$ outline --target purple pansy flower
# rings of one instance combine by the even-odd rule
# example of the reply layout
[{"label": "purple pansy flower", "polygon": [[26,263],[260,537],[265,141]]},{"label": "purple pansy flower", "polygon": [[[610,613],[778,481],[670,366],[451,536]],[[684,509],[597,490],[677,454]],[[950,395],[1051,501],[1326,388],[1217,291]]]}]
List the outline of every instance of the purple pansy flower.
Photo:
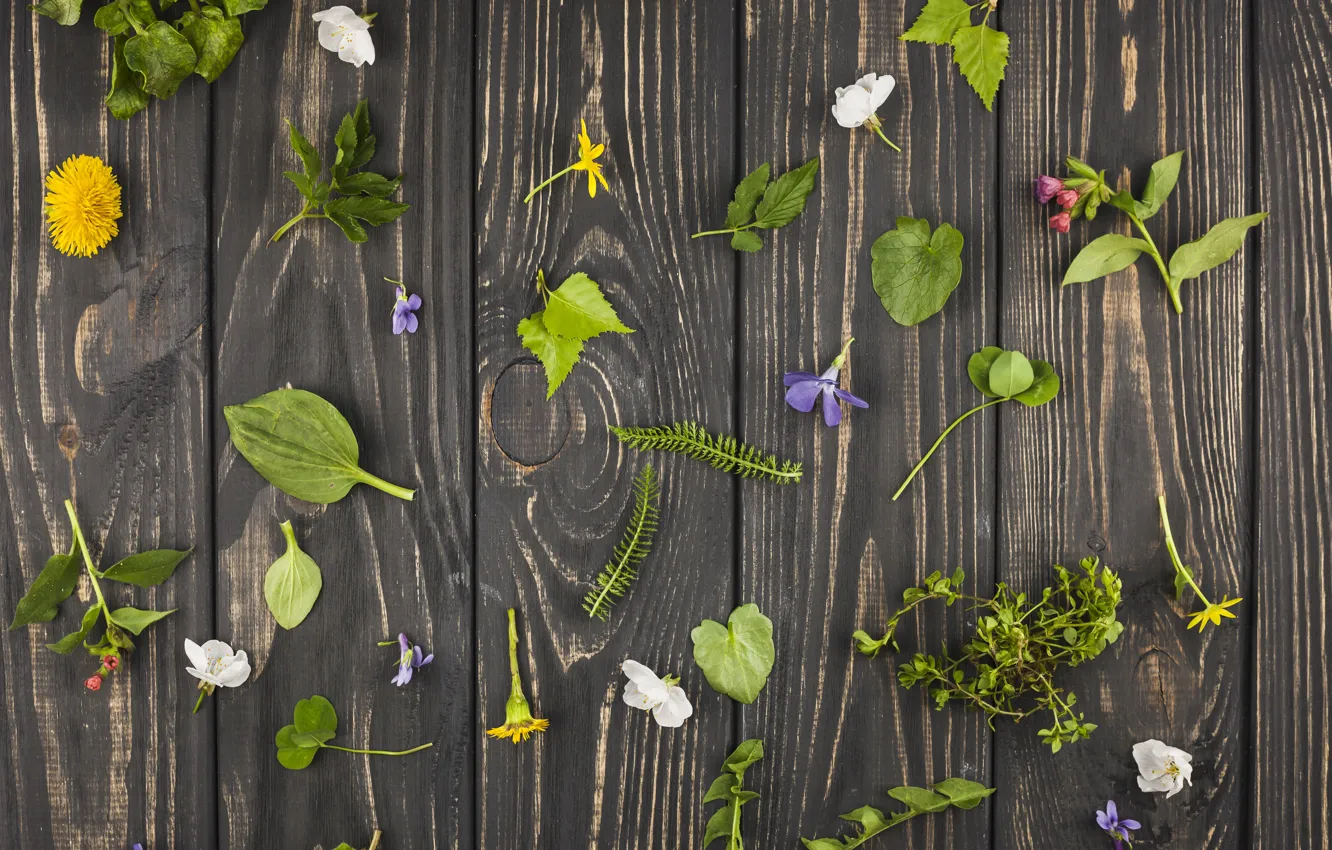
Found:
[{"label": "purple pansy flower", "polygon": [[1116,803],[1112,800],[1107,802],[1105,811],[1098,810],[1096,820],[1099,827],[1113,839],[1116,850],[1122,850],[1125,840],[1131,845],[1133,841],[1129,831],[1141,829],[1141,824],[1133,819],[1119,819]]},{"label": "purple pansy flower", "polygon": [[855,339],[850,339],[828,369],[821,376],[806,372],[789,372],[784,375],[783,382],[788,388],[785,395],[786,402],[793,408],[802,412],[811,412],[821,396],[825,424],[830,427],[836,426],[841,422],[842,414],[839,399],[861,408],[868,408],[868,403],[838,386],[839,371],[846,361],[848,348]]},{"label": "purple pansy flower", "polygon": [[[400,633],[398,643],[401,654],[398,661],[398,671],[391,682],[400,687],[411,681],[415,669],[425,666],[433,661],[433,653],[423,657],[422,648],[411,644],[405,634]],[[392,645],[392,641],[380,645]]]},{"label": "purple pansy flower", "polygon": [[422,306],[421,298],[415,294],[408,295],[404,285],[399,281],[395,281],[385,278],[388,282],[398,284],[396,290],[396,299],[392,311],[393,331],[394,335],[401,335],[404,331],[414,334],[418,328],[418,319],[414,312]]},{"label": "purple pansy flower", "polygon": [[1039,203],[1046,204],[1050,202],[1060,190],[1065,189],[1063,181],[1047,175],[1041,175],[1035,180],[1034,187],[1035,196]]}]

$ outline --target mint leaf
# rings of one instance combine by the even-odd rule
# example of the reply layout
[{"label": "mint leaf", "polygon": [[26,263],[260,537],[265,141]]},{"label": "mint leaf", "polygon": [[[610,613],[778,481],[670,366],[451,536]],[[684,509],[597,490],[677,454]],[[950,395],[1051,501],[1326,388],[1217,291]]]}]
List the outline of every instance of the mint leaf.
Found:
[{"label": "mint leaf", "polygon": [[27,7],[34,12],[51,18],[61,25],[68,26],[78,23],[81,13],[82,0],[41,0],[43,1]]},{"label": "mint leaf", "polygon": [[775,645],[772,638],[772,621],[760,612],[757,605],[750,603],[737,608],[731,613],[726,627],[709,618],[691,631],[694,660],[703,671],[711,688],[739,702],[749,704],[755,700],[765,685],[775,660]]},{"label": "mint leaf", "polygon": [[931,235],[927,220],[902,217],[897,219],[897,228],[881,235],[872,246],[872,276],[874,288],[887,312],[899,324],[907,326],[915,325],[940,311],[960,281],[962,269],[960,257],[964,242],[962,234],[945,222]]},{"label": "mint leaf", "polygon": [[188,39],[168,23],[158,21],[148,26],[143,33],[129,38],[123,49],[125,61],[128,67],[137,73],[139,84],[144,91],[164,100],[174,95],[178,87],[194,70],[198,58]]},{"label": "mint leaf", "polygon": [[297,627],[308,615],[322,590],[322,574],[318,565],[298,546],[290,520],[280,524],[287,546],[287,551],[271,565],[266,575],[264,586],[265,599],[270,610],[278,624],[288,630]]},{"label": "mint leaf", "polygon": [[738,228],[748,223],[751,219],[758,202],[769,182],[770,174],[770,164],[765,162],[742,180],[735,189],[734,198],[728,205],[728,213],[725,228]]},{"label": "mint leaf", "polygon": [[1184,280],[1196,278],[1204,272],[1216,267],[1231,259],[1242,245],[1248,230],[1260,223],[1269,216],[1267,212],[1260,212],[1252,215],[1227,219],[1215,225],[1201,238],[1179,247],[1172,256],[1169,263],[1169,275],[1176,288]]},{"label": "mint leaf", "polygon": [[121,560],[102,573],[101,577],[111,580],[143,587],[150,587],[158,585],[170,578],[179,564],[191,554],[192,550],[182,551],[164,549],[149,551],[133,555]]},{"label": "mint leaf", "polygon": [[13,630],[25,625],[38,622],[49,622],[57,616],[60,604],[70,596],[76,588],[82,564],[77,538],[70,553],[60,553],[50,557],[16,607],[14,617],[9,629]]},{"label": "mint leaf", "polygon": [[226,17],[221,10],[211,7],[205,7],[197,14],[191,10],[180,17],[177,25],[192,47],[198,58],[194,70],[208,82],[212,83],[225,71],[244,42],[244,37],[239,19]]},{"label": "mint leaf", "polygon": [[987,110],[991,111],[1000,83],[1004,78],[1009,52],[1009,39],[1006,34],[983,24],[959,28],[953,37],[954,59],[966,80],[980,97]]},{"label": "mint leaf", "polygon": [[109,613],[108,619],[116,625],[136,635],[140,634],[143,629],[173,613],[175,609],[164,611],[141,610],[133,607],[123,607]]},{"label": "mint leaf", "polygon": [[1062,286],[1086,282],[1120,271],[1132,265],[1144,251],[1149,251],[1150,247],[1144,240],[1113,233],[1101,236],[1089,243],[1075,256],[1064,276]]},{"label": "mint leaf", "polygon": [[556,336],[571,340],[588,340],[604,332],[612,332],[625,334],[635,332],[622,323],[614,309],[605,298],[596,282],[583,273],[575,273],[566,279],[558,288],[552,292],[544,313],[544,322],[547,329]]},{"label": "mint leaf", "polygon": [[1060,386],[1060,379],[1049,362],[1041,360],[1031,360],[1030,364],[1033,374],[1032,382],[1029,387],[1013,396],[1014,399],[1029,407],[1034,407],[1042,405],[1053,399],[1058,393]]},{"label": "mint leaf", "polygon": [[579,360],[583,349],[583,341],[559,337],[550,332],[544,321],[544,311],[539,311],[520,322],[517,329],[522,341],[522,345],[538,358],[545,369],[548,385],[547,399],[551,398]]},{"label": "mint leaf", "polygon": [[763,239],[751,231],[737,231],[732,235],[731,246],[733,249],[749,253],[753,253],[759,251],[763,246]]},{"label": "mint leaf", "polygon": [[755,212],[757,227],[767,229],[780,228],[794,220],[804,209],[809,195],[814,188],[820,160],[816,157],[800,167],[784,174],[768,185]]},{"label": "mint leaf", "polygon": [[96,623],[102,611],[102,606],[96,602],[84,614],[79,632],[68,634],[55,644],[46,644],[48,649],[59,654],[69,654],[83,642]]},{"label": "mint leaf", "polygon": [[1003,398],[1011,398],[1029,388],[1034,380],[1034,369],[1027,359],[1020,351],[1005,351],[996,358],[991,365],[988,376],[990,389]]},{"label": "mint leaf", "polygon": [[929,0],[912,26],[898,38],[902,40],[942,45],[949,45],[958,29],[970,23],[972,8],[965,0]]}]

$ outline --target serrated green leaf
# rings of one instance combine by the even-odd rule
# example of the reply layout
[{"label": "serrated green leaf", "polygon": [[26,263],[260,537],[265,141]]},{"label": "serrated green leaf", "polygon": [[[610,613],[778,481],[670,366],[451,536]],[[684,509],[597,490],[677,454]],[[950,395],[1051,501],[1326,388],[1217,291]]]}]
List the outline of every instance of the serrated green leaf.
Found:
[{"label": "serrated green leaf", "polygon": [[1009,38],[1006,34],[983,24],[959,28],[953,37],[954,59],[966,80],[980,97],[987,110],[992,111],[994,98],[1005,75],[1009,52]]},{"label": "serrated green leaf", "polygon": [[167,22],[158,21],[148,26],[143,32],[128,39],[123,48],[126,65],[138,75],[139,86],[148,94],[164,99],[173,96],[181,83],[193,72],[197,61],[197,56],[188,39]]},{"label": "serrated green leaf", "polygon": [[332,199],[325,204],[324,210],[331,217],[335,214],[342,217],[363,221],[372,226],[379,226],[396,220],[410,208],[409,204],[398,203],[382,198],[366,196],[345,196]]},{"label": "serrated green leaf", "polygon": [[81,14],[81,8],[83,0],[42,0],[42,2],[28,6],[30,10],[51,18],[61,25],[70,26],[78,22]]},{"label": "serrated green leaf", "polygon": [[750,603],[737,608],[731,613],[726,626],[709,619],[705,620],[691,631],[694,660],[703,671],[710,687],[744,704],[753,703],[765,685],[775,660],[775,644],[772,640],[772,621],[762,614],[756,604]]},{"label": "serrated green leaf", "polygon": [[95,625],[102,611],[101,603],[94,603],[83,615],[79,631],[67,635],[54,644],[46,644],[47,649],[60,654],[69,654],[82,643]]},{"label": "serrated green leaf", "polygon": [[731,235],[731,246],[733,249],[749,253],[753,253],[759,251],[763,246],[763,239],[751,231],[739,231]]},{"label": "serrated green leaf", "polygon": [[59,553],[50,557],[16,607],[14,617],[9,629],[13,630],[25,625],[38,622],[49,622],[57,616],[60,604],[66,600],[76,588],[82,565],[82,560],[76,538],[70,553]]},{"label": "serrated green leaf", "polygon": [[370,172],[360,172],[346,176],[334,187],[341,193],[350,195],[361,194],[376,198],[386,198],[399,188],[401,181],[401,177],[389,178],[379,174]]},{"label": "serrated green leaf", "polygon": [[1062,282],[1063,286],[1090,281],[1122,270],[1132,265],[1150,246],[1143,240],[1114,233],[1099,237],[1086,245],[1075,257],[1068,267]]},{"label": "serrated green leaf", "polygon": [[222,3],[228,15],[233,16],[238,16],[252,11],[263,10],[266,6],[269,0],[222,0]]},{"label": "serrated green leaf", "polygon": [[284,177],[294,184],[305,198],[313,201],[315,197],[315,189],[308,176],[301,172],[287,171],[283,171]]},{"label": "serrated green leaf", "polygon": [[1019,351],[1005,351],[994,360],[989,371],[988,380],[991,390],[1003,398],[1011,398],[1029,388],[1034,381],[1034,371],[1028,359]]},{"label": "serrated green leaf", "polygon": [[266,602],[277,623],[285,629],[293,629],[304,620],[312,609],[322,589],[322,573],[318,565],[298,545],[291,522],[285,521],[280,525],[287,547],[286,552],[272,564],[266,574],[264,589]]},{"label": "serrated green leaf", "polygon": [[736,187],[733,200],[728,204],[728,213],[725,228],[738,228],[748,223],[753,216],[756,206],[769,182],[770,176],[770,164],[765,162],[743,179]]},{"label": "serrated green leaf", "polygon": [[323,168],[322,161],[317,150],[296,127],[292,122],[288,121],[289,131],[289,141],[292,148],[298,155],[302,161],[305,175],[311,183],[318,180]]},{"label": "serrated green leaf", "polygon": [[343,233],[350,242],[358,244],[366,242],[369,238],[365,228],[351,217],[341,212],[333,211],[327,213],[328,217]]},{"label": "serrated green leaf", "polygon": [[164,611],[143,610],[131,607],[123,607],[110,612],[109,619],[116,625],[133,634],[138,635],[147,627],[174,613],[175,609]]},{"label": "serrated green leaf", "polygon": [[1033,381],[1029,388],[1012,397],[1027,407],[1034,407],[1042,405],[1050,401],[1057,396],[1060,386],[1060,379],[1049,362],[1042,360],[1031,360],[1030,364],[1033,370]]},{"label": "serrated green leaf", "polygon": [[569,276],[550,296],[544,314],[544,324],[551,333],[563,338],[586,341],[606,332],[626,334],[635,332],[621,321],[616,312],[601,292],[599,285],[584,273],[576,273]]},{"label": "serrated green leaf", "polygon": [[193,70],[210,83],[214,82],[227,68],[244,42],[244,37],[240,21],[235,18],[226,17],[221,10],[206,6],[198,13],[189,11],[182,15],[177,24],[181,32],[188,40],[198,58]]},{"label": "serrated green leaf", "polygon": [[192,553],[192,549],[183,551],[162,549],[148,551],[130,556],[118,562],[101,574],[106,579],[143,587],[150,587],[160,584],[170,578],[179,564]]},{"label": "serrated green leaf", "polygon": [[368,100],[363,99],[358,104],[353,116],[356,132],[356,147],[349,163],[350,168],[355,169],[363,167],[375,155],[377,141],[371,130],[368,108]]},{"label": "serrated green leaf", "polygon": [[335,159],[331,169],[335,186],[339,182],[348,174],[357,151],[358,135],[355,116],[350,113],[343,117],[334,139],[336,150]]},{"label": "serrated green leaf", "polygon": [[912,326],[939,312],[960,282],[962,267],[960,256],[963,246],[963,235],[946,222],[931,234],[927,220],[902,217],[897,219],[897,228],[881,235],[872,246],[872,272],[873,286],[885,309],[894,320],[903,326]]},{"label": "serrated green leaf", "polygon": [[559,337],[550,332],[544,322],[544,311],[539,311],[520,322],[517,329],[523,346],[534,354],[542,364],[546,373],[548,386],[547,399],[551,398],[580,359],[584,341]]},{"label": "serrated green leaf", "polygon": [[1169,263],[1169,274],[1176,288],[1182,281],[1193,278],[1228,261],[1238,252],[1248,231],[1268,217],[1268,212],[1261,212],[1252,215],[1226,219],[1214,226],[1201,238],[1179,247],[1172,256]]},{"label": "serrated green leaf", "polygon": [[820,158],[815,157],[803,165],[782,175],[768,185],[755,211],[756,226],[765,229],[773,229],[782,227],[794,220],[804,209],[809,195],[815,186]]},{"label": "serrated green leaf", "polygon": [[958,29],[963,26],[970,24],[972,8],[965,0],[929,0],[911,27],[898,38],[902,40],[942,45],[949,45]]}]

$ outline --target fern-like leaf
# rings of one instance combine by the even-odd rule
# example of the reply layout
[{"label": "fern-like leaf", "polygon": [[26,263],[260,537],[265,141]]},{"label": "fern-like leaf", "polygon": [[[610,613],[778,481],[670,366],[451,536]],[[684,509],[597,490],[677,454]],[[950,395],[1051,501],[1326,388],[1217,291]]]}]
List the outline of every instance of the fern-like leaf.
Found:
[{"label": "fern-like leaf", "polygon": [[636,478],[634,487],[635,501],[632,517],[624,535],[614,551],[613,556],[595,580],[596,587],[586,595],[583,606],[588,615],[605,621],[614,602],[614,597],[622,597],[637,577],[636,567],[649,555],[658,522],[660,489],[659,480],[652,466],[646,464]]},{"label": "fern-like leaf", "polygon": [[665,426],[645,428],[611,426],[611,430],[619,440],[639,450],[660,450],[676,452],[708,463],[716,468],[748,478],[758,478],[781,484],[795,483],[801,480],[802,470],[801,463],[784,460],[725,435],[715,437],[694,422],[681,422]]}]

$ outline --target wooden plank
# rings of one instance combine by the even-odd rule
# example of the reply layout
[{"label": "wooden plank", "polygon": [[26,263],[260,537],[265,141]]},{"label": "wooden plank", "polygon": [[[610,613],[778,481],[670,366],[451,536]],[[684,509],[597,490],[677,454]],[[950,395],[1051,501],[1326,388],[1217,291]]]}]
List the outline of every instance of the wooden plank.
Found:
[{"label": "wooden plank", "polygon": [[1254,565],[1254,742],[1251,846],[1263,850],[1311,850],[1332,844],[1332,792],[1328,792],[1329,704],[1332,699],[1332,636],[1329,632],[1328,600],[1332,579],[1332,513],[1328,492],[1332,435],[1326,422],[1331,407],[1325,375],[1332,360],[1332,277],[1326,261],[1332,251],[1332,227],[1321,214],[1310,214],[1310,199],[1327,196],[1332,180],[1332,134],[1329,129],[1327,52],[1332,39],[1332,10],[1324,3],[1286,0],[1254,4],[1256,97],[1257,205],[1273,213],[1256,257],[1259,329],[1256,377],[1258,388]]},{"label": "wooden plank", "polygon": [[[763,737],[770,755],[757,776],[762,816],[754,819],[754,846],[793,846],[800,836],[831,835],[847,825],[836,816],[867,804],[891,810],[887,788],[961,776],[985,782],[989,773],[989,733],[977,715],[954,710],[936,714],[925,692],[901,690],[890,653],[871,661],[855,653],[850,634],[860,627],[877,634],[907,588],[935,569],[965,568],[969,589],[992,585],[993,419],[959,430],[897,503],[890,498],[917,459],[954,417],[977,402],[964,368],[969,353],[992,339],[996,318],[995,121],[958,77],[946,51],[897,41],[923,5],[784,0],[748,3],[745,26],[742,172],[768,160],[783,171],[819,154],[822,159],[819,186],[802,218],[773,235],[761,253],[742,258],[741,430],[745,439],[805,463],[804,481],[793,488],[746,482],[743,493],[741,602],[755,601],[775,622],[778,662],[763,697],[743,711],[743,737]],[[870,247],[902,215],[950,222],[964,233],[963,281],[940,314],[910,329],[892,322],[872,288]],[[823,371],[851,335],[849,386],[871,406],[850,411],[836,431],[784,404],[782,373],[794,370]],[[895,74],[899,88],[880,111],[887,135],[905,148],[895,153],[869,131],[841,129],[829,114],[835,91],[869,72]],[[989,806],[907,826],[915,847],[985,846],[989,837]],[[931,611],[902,631],[905,653],[963,639],[961,612]]]},{"label": "wooden plank", "polygon": [[[530,700],[552,729],[521,745],[486,739],[479,754],[479,847],[701,847],[704,819],[702,797],[731,745],[730,703],[710,689],[693,663],[688,632],[704,618],[724,615],[732,589],[734,488],[730,478],[697,462],[671,455],[643,456],[616,443],[607,427],[696,419],[717,430],[731,429],[734,266],[725,243],[688,239],[693,225],[724,213],[734,169],[734,9],[714,0],[535,0],[480,4],[478,18],[477,378],[479,391],[477,428],[478,700],[483,727],[499,726],[509,690],[504,611],[510,605],[520,610],[521,662]],[[577,270],[591,275],[635,334],[603,336],[588,343],[581,362],[548,403],[542,369],[520,345],[516,324],[541,306],[532,281],[543,266],[553,285]],[[656,544],[631,591],[605,623],[587,618],[580,601],[622,534],[635,473],[649,461],[662,473],[662,518]],[[665,730],[621,701],[625,658],[680,676],[697,712],[682,730]],[[610,188],[589,199],[582,174],[567,177],[524,206],[527,189],[573,160],[580,117],[608,150],[602,158]]]},{"label": "wooden plank", "polygon": [[[246,47],[247,71],[218,86],[214,216],[218,226],[216,373],[220,630],[255,655],[256,677],[243,693],[220,700],[218,723],[222,845],[236,847],[366,846],[376,825],[393,848],[472,847],[472,638],[469,215],[471,144],[471,5],[417,2],[381,9],[372,31],[378,55],[375,64],[358,70],[319,48],[313,14],[326,4],[302,1],[262,13]],[[292,500],[268,486],[230,446],[220,409],[289,383],[322,394],[347,416],[359,439],[363,467],[418,490],[412,503],[361,486],[338,504],[320,507]],[[275,246],[266,244],[271,233],[299,208],[300,196],[281,174],[298,163],[286,142],[289,118],[327,155],[337,121],[367,97],[379,148],[370,170],[406,176],[400,196],[413,207],[399,222],[371,230],[368,243],[353,246],[327,222],[309,222]],[[289,772],[276,762],[273,737],[300,698],[324,694],[340,712],[339,745],[398,750],[431,740],[434,749],[399,759],[326,752],[303,772]],[[261,593],[266,569],[282,550],[279,520],[293,519],[299,541],[323,569],[324,590],[308,619],[292,632],[277,629]],[[435,662],[401,690],[390,683],[395,651],[374,645],[402,631],[435,653]],[[393,288],[383,277],[405,279],[424,302],[416,335],[393,336],[389,323]]]},{"label": "wooden plank", "polygon": [[[1149,228],[1167,253],[1221,219],[1250,212],[1247,124],[1247,24],[1243,0],[1208,0],[1194,4],[1008,4],[1002,22],[1014,41],[1003,95],[1003,226],[1002,343],[1053,362],[1064,381],[1058,400],[1036,411],[1005,406],[1001,416],[999,576],[1013,587],[1036,592],[1049,583],[1051,563],[1072,564],[1096,547],[1123,578],[1125,632],[1100,658],[1063,677],[1090,721],[1100,725],[1091,738],[1052,755],[1036,734],[1040,722],[999,725],[995,744],[996,782],[1004,801],[996,807],[996,848],[1067,848],[1071,835],[1097,841],[1092,811],[1109,798],[1146,826],[1140,838],[1181,847],[1244,847],[1247,648],[1254,601],[1237,608],[1239,618],[1201,636],[1185,629],[1188,606],[1176,604],[1155,498],[1166,494],[1180,552],[1214,596],[1246,596],[1251,577],[1250,357],[1251,282],[1240,259],[1183,286],[1184,315],[1175,315],[1156,269],[1148,259],[1107,280],[1062,289],[1058,284],[1073,254],[1096,235],[1129,227],[1124,217],[1109,207],[1090,225],[1078,221],[1067,237],[1049,230],[1028,182],[1040,173],[1061,173],[1065,154],[1078,155],[1125,185],[1131,170],[1140,193],[1150,163],[1178,149],[1187,152],[1178,188]],[[1194,786],[1172,800],[1138,791],[1132,744],[1151,737],[1194,755]]]},{"label": "wooden plank", "polygon": [[[3,186],[13,214],[0,217],[1,326],[8,344],[0,348],[0,605],[7,623],[19,598],[53,551],[69,545],[70,531],[62,500],[74,499],[89,547],[110,559],[157,546],[197,548],[169,582],[151,590],[112,584],[104,588],[112,604],[179,611],[138,638],[138,649],[96,695],[81,684],[99,665],[84,651],[60,658],[42,646],[77,628],[79,614],[93,599],[87,579],[51,624],[6,633],[0,644],[0,813],[0,837],[8,847],[125,849],[135,840],[154,847],[213,848],[216,791],[211,723],[189,715],[195,692],[183,668],[183,638],[205,639],[212,625],[212,549],[207,406],[210,392],[207,350],[208,259],[206,187],[208,89],[201,81],[189,81],[171,101],[157,103],[127,123],[110,118],[103,103],[105,36],[92,27],[90,11],[76,27],[61,27],[18,3],[0,17],[0,49],[11,83],[0,96],[8,130],[0,140]],[[123,190],[119,236],[93,259],[63,257],[52,248],[43,223],[44,175],[73,154],[98,155],[113,167]]]}]

